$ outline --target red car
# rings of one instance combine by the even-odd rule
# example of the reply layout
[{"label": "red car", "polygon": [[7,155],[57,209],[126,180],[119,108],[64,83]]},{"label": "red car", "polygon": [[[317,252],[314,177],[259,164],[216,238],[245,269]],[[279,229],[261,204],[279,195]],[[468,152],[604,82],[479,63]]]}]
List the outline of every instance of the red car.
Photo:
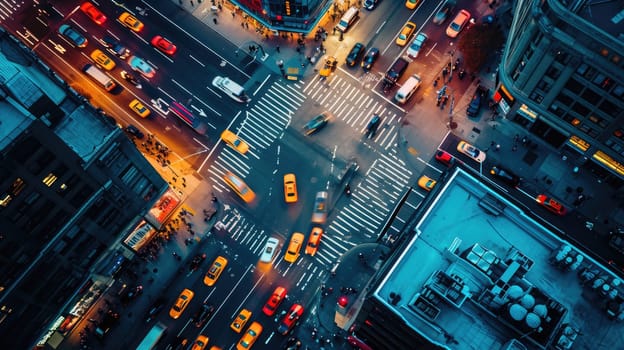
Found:
[{"label": "red car", "polygon": [[275,312],[284,299],[286,295],[287,291],[284,287],[278,286],[274,291],[267,302],[263,307],[263,313],[268,316],[272,316]]},{"label": "red car", "polygon": [[95,22],[96,24],[101,25],[105,22],[107,18],[106,17],[100,10],[91,3],[89,2],[84,2],[80,7],[81,11],[86,14],[89,18]]},{"label": "red car", "polygon": [[304,310],[300,304],[294,304],[290,309],[288,313],[286,314],[281,322],[278,327],[278,332],[283,335],[285,335],[291,331],[302,315]]},{"label": "red car", "polygon": [[551,198],[544,194],[541,194],[536,197],[536,201],[541,205],[553,213],[562,216],[566,214],[567,210],[560,202],[552,198]]},{"label": "red car", "polygon": [[439,150],[435,155],[435,159],[441,163],[445,165],[450,167],[454,163],[455,159],[451,154],[445,151]]},{"label": "red car", "polygon": [[161,36],[155,36],[151,41],[152,46],[156,47],[159,50],[168,55],[173,55],[176,51],[177,49],[178,48],[167,39]]}]

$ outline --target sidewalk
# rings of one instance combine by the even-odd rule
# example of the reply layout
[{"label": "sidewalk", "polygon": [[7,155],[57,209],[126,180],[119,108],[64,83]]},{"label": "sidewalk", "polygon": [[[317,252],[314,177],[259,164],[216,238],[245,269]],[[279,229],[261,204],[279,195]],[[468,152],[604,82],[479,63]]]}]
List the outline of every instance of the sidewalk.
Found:
[{"label": "sidewalk", "polygon": [[[257,60],[261,60],[262,54],[266,52],[267,58],[262,60],[265,68],[277,74],[282,75],[279,64],[283,65],[284,70],[291,67],[300,69],[300,79],[318,74],[316,70],[321,66],[321,58],[323,54],[321,46],[329,53],[337,52],[342,43],[338,40],[340,36],[331,30],[334,26],[332,18],[329,14],[323,17],[317,26],[326,30],[325,34],[317,38],[314,32],[305,37],[290,33],[281,33],[277,35],[263,27],[255,27],[253,19],[247,16],[240,10],[236,10],[229,2],[221,1],[221,10],[217,8],[213,9],[211,1],[205,0],[199,4],[195,1],[183,0],[171,0],[174,4],[190,13],[196,18],[221,35],[225,40],[229,41],[238,47],[240,51],[250,55],[249,46],[254,45],[259,47]],[[320,39],[325,36],[325,40]]]},{"label": "sidewalk", "polygon": [[[568,210],[567,216],[571,216],[581,223],[577,233],[588,234],[598,238],[587,243],[588,249],[603,248],[607,243],[608,232],[618,223],[624,223],[624,216],[618,206],[613,190],[608,184],[602,183],[587,169],[580,164],[573,161],[574,157],[564,151],[559,151],[514,122],[500,116],[493,120],[491,111],[485,106],[481,109],[479,116],[475,118],[467,118],[465,110],[478,84],[488,88],[490,96],[495,89],[495,72],[481,72],[461,98],[455,101],[453,120],[457,125],[450,131],[458,137],[467,141],[487,153],[486,164],[491,165],[500,164],[512,170],[523,179],[520,188],[529,195],[546,194],[561,202]],[[399,146],[404,159],[416,170],[420,171],[422,164],[411,150],[411,144],[417,144],[417,139],[422,132],[418,127],[420,123],[412,123],[408,121],[400,126],[400,139],[405,141]],[[441,130],[448,127],[448,106],[443,110],[431,108],[434,112],[429,114],[428,118],[439,119]],[[435,105],[435,99],[425,100],[421,103]],[[592,229],[583,227],[586,222],[591,224]],[[582,194],[584,198],[580,203],[576,199]],[[496,67],[499,62],[492,62],[489,66]],[[489,172],[490,168],[484,168],[483,172]],[[496,149],[495,145],[500,145],[500,149]],[[526,143],[521,142],[526,137]],[[454,78],[453,83],[458,81]]]},{"label": "sidewalk", "polygon": [[[130,338],[116,336],[117,329],[124,335],[132,328],[132,324],[145,322],[145,313],[156,299],[167,294],[167,289],[173,279],[188,273],[189,261],[196,255],[206,251],[211,229],[219,214],[206,221],[202,210],[211,211],[213,194],[211,186],[200,178],[185,161],[168,156],[169,164],[156,158],[156,153],[150,155],[149,150],[139,142],[137,147],[168,182],[175,191],[182,194],[182,203],[168,221],[167,226],[172,225],[177,226],[176,233],[162,243],[158,254],[152,259],[144,259],[136,257],[118,273],[115,281],[74,328],[58,348],[62,350],[79,348],[81,333],[85,333],[84,338],[91,349],[130,349],[141,335]],[[97,324],[101,323],[109,309],[121,316],[101,341],[94,334]],[[124,305],[120,299],[121,293],[141,285],[144,292]],[[173,256],[173,251],[180,256],[179,260]],[[190,238],[192,242],[188,244],[184,241]],[[205,261],[201,265],[205,265],[209,262]],[[178,221],[177,225],[172,223]]]},{"label": "sidewalk", "polygon": [[[315,337],[302,337],[303,344],[318,343],[322,345],[324,341],[330,347],[349,348],[344,339],[362,305],[370,281],[385,259],[385,254],[389,254],[389,248],[381,244],[375,243],[365,243],[357,246],[343,254],[330,273],[329,277],[321,286],[320,293],[316,296],[317,318],[311,320],[318,332]],[[342,297],[347,302],[344,307],[337,306]]]}]

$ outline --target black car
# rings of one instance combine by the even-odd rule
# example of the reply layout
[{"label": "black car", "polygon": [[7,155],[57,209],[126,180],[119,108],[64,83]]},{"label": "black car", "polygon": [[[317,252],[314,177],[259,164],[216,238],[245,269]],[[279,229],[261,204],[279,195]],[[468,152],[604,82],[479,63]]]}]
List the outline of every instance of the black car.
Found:
[{"label": "black car", "polygon": [[144,138],[144,134],[135,126],[130,124],[126,127],[125,131],[129,134],[136,137],[136,138],[140,139]]},{"label": "black car", "polygon": [[469,117],[475,117],[478,113],[483,103],[487,96],[489,89],[479,85],[476,90],[468,107],[466,112]]},{"label": "black car", "polygon": [[509,170],[498,165],[490,169],[490,174],[499,179],[503,182],[510,186],[514,187],[514,188],[518,186],[521,180],[521,178]]},{"label": "black car", "polygon": [[379,49],[375,48],[370,48],[362,61],[361,65],[362,67],[365,71],[369,71],[372,67],[375,61],[378,59],[379,55]]},{"label": "black car", "polygon": [[366,136],[369,138],[375,137],[374,136],[378,128],[381,123],[381,119],[379,115],[375,114],[371,119],[368,124],[366,128]]},{"label": "black car", "polygon": [[124,46],[111,36],[106,35],[101,39],[104,45],[109,52],[123,59],[127,58],[130,54],[130,51]]},{"label": "black car", "polygon": [[196,327],[199,328],[203,326],[206,322],[214,313],[215,309],[214,305],[204,302],[196,313],[193,318]]},{"label": "black car", "polygon": [[358,62],[364,53],[365,52],[365,48],[364,44],[360,43],[356,43],[351,50],[347,57],[346,61],[349,66],[355,66]]},{"label": "black car", "polygon": [[162,310],[165,306],[166,302],[166,298],[159,298],[155,300],[155,301],[150,307],[147,313],[146,317],[146,321],[149,322],[155,318]]},{"label": "black car", "polygon": [[365,8],[368,10],[373,10],[376,6],[378,2],[378,0],[365,0],[363,6]]},{"label": "black car", "polygon": [[304,125],[304,133],[307,135],[313,134],[323,128],[328,122],[331,115],[330,112],[326,111],[310,120],[309,122]]},{"label": "black car", "polygon": [[384,90],[386,90],[393,87],[405,71],[409,63],[407,60],[400,56],[393,64],[386,74],[383,81],[383,86]]}]

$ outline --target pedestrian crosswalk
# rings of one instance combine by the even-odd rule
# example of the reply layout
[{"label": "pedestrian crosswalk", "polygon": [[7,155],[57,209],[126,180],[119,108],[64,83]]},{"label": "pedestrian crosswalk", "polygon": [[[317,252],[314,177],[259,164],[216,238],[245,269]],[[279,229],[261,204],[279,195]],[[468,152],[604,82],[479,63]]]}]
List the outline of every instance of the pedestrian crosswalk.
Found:
[{"label": "pedestrian crosswalk", "polygon": [[282,84],[278,80],[270,86],[265,94],[256,101],[252,102],[251,106],[244,112],[243,121],[237,130],[232,130],[245,142],[249,145],[249,150],[244,156],[229,147],[224,147],[208,170],[212,182],[218,191],[225,191],[225,186],[220,178],[227,171],[231,171],[243,179],[249,174],[253,159],[259,160],[262,152],[273,145],[277,139],[281,138],[284,131],[290,123],[292,116],[301,106],[305,100],[305,96],[295,86]]},{"label": "pedestrian crosswalk", "polygon": [[0,1],[0,23],[3,23],[12,17],[14,13],[18,11],[20,7],[24,5],[25,1],[21,0],[7,0],[5,1]]},{"label": "pedestrian crosswalk", "polygon": [[388,216],[405,190],[409,187],[409,183],[412,173],[404,162],[393,154],[385,154],[380,152],[379,156],[364,176],[362,181],[352,192],[348,204],[339,211],[329,225],[328,230],[328,237],[338,237],[345,241],[349,241],[353,235],[361,235],[368,239],[376,238]]},{"label": "pedestrian crosswalk", "polygon": [[306,95],[321,105],[339,119],[363,135],[365,134],[368,123],[374,114],[381,116],[382,125],[371,140],[385,150],[396,149],[399,124],[398,120],[400,116],[395,108],[391,106],[383,99],[371,94],[364,86],[368,80],[366,75],[362,78],[361,85],[353,84],[351,78],[335,75],[327,79],[322,79],[318,76],[310,80],[302,90]]}]

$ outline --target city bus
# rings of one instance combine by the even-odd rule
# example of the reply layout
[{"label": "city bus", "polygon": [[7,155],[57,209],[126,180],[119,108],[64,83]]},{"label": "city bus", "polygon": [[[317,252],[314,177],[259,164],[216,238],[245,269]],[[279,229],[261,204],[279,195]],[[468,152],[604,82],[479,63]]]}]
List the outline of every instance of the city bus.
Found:
[{"label": "city bus", "polygon": [[207,131],[207,124],[201,120],[197,117],[183,105],[179,103],[174,101],[169,106],[169,111],[171,112],[186,124],[189,126],[199,134],[205,135]]},{"label": "city bus", "polygon": [[159,342],[164,336],[166,333],[167,327],[161,322],[156,323],[137,347],[136,350],[150,350],[154,349]]}]

